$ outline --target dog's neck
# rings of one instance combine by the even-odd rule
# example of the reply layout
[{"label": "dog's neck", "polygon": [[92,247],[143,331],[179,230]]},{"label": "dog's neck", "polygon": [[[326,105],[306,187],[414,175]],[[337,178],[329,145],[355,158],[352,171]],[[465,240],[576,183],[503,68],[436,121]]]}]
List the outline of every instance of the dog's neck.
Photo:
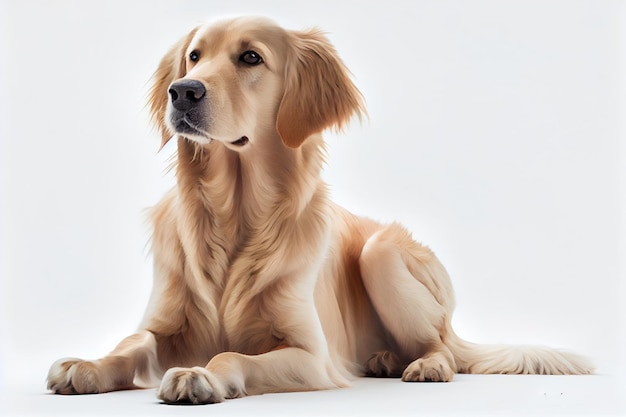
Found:
[{"label": "dog's neck", "polygon": [[287,148],[279,140],[269,143],[249,143],[244,151],[236,152],[219,143],[200,145],[183,138],[178,139],[177,179],[181,204],[186,216],[197,219],[196,224],[205,224],[211,228],[210,233],[224,241],[227,251],[231,253],[244,242],[253,230],[262,226],[279,207],[284,211],[284,221],[293,221],[306,206],[312,197],[321,187],[325,187],[319,176],[324,160],[324,144],[320,135],[313,135],[298,149]]}]

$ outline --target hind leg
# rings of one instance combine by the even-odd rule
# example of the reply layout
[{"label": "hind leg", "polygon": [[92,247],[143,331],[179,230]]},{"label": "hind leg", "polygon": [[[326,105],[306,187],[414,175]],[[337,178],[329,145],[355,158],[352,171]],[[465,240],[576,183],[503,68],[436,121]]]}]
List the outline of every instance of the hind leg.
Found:
[{"label": "hind leg", "polygon": [[397,224],[393,224],[376,233],[365,243],[360,259],[361,272],[364,285],[381,320],[400,348],[399,356],[411,362],[402,375],[403,381],[450,381],[456,370],[456,365],[450,350],[444,345],[446,322],[450,318],[454,304],[454,298],[449,278],[443,266],[429,249],[415,242],[404,228]]},{"label": "hind leg", "polygon": [[385,351],[373,353],[365,365],[365,376],[384,378],[387,377],[393,378],[400,377],[407,364],[401,360],[395,352]]}]

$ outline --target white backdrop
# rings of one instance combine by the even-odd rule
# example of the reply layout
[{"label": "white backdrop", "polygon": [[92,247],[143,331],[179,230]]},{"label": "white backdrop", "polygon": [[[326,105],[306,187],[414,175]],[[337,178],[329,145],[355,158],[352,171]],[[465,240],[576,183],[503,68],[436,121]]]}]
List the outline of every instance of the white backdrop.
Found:
[{"label": "white backdrop", "polygon": [[459,335],[476,342],[535,343],[567,348],[592,356],[600,373],[615,374],[626,370],[617,353],[624,353],[624,212],[625,204],[624,73],[624,7],[612,1],[405,1],[375,2],[323,0],[307,3],[291,1],[12,1],[0,3],[0,173],[1,369],[3,381],[41,381],[41,391],[49,364],[60,356],[99,357],[138,326],[151,286],[151,263],[144,209],[154,204],[173,181],[164,172],[168,151],[157,154],[159,138],[150,126],[144,104],[152,72],[168,47],[199,22],[227,15],[263,14],[292,29],[315,25],[326,29],[368,101],[369,123],[352,125],[344,134],[327,134],[330,156],[325,175],[335,199],[353,211],[386,221],[399,220],[412,230],[416,239],[432,247],[448,268],[456,288],[458,309],[454,321]]}]

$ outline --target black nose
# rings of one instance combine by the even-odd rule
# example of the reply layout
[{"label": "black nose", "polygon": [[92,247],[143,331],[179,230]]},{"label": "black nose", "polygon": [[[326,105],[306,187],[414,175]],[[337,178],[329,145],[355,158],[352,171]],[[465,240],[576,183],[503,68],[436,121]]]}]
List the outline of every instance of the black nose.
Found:
[{"label": "black nose", "polygon": [[206,90],[203,84],[198,80],[180,80],[170,84],[169,93],[171,97],[172,104],[177,110],[184,111],[188,110],[192,107],[205,96]]}]

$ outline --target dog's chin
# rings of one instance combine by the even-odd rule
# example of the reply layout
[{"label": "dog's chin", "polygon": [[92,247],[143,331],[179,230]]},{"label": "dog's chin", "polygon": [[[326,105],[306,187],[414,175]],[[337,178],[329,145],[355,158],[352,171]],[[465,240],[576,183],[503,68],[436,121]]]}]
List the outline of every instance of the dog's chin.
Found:
[{"label": "dog's chin", "polygon": [[250,141],[247,136],[242,136],[238,139],[234,140],[225,140],[222,138],[217,137],[213,138],[199,137],[198,136],[188,137],[188,135],[181,135],[202,145],[209,144],[213,142],[219,143],[232,150],[237,152],[241,151],[246,148]]},{"label": "dog's chin", "polygon": [[233,150],[240,150],[246,147],[250,141],[248,136],[242,135],[238,139],[230,140],[219,137],[220,136],[214,137],[208,132],[201,131],[185,121],[184,119],[177,123],[171,122],[170,127],[175,134],[200,145],[208,145],[214,142],[218,142]]},{"label": "dog's chin", "polygon": [[214,142],[220,143],[232,150],[239,151],[243,150],[246,146],[250,142],[248,136],[243,136],[236,140],[232,141],[228,141],[220,139],[216,139],[202,135],[195,134],[191,134],[187,132],[177,132],[177,135],[181,136],[185,138],[190,141],[194,142],[200,145],[208,145]]},{"label": "dog's chin", "polygon": [[197,135],[186,133],[177,132],[177,134],[192,142],[194,142],[200,145],[207,145],[212,144],[213,140],[212,138],[201,135]]}]

